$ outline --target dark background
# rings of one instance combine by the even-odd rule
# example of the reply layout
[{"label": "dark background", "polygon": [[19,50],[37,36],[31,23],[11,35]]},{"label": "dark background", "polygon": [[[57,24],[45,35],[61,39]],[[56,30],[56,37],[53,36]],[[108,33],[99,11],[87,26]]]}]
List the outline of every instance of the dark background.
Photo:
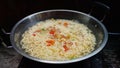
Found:
[{"label": "dark background", "polygon": [[[109,32],[120,32],[119,27],[119,17],[120,19],[119,14],[120,10],[119,9],[119,5],[118,7],[119,3],[118,0],[1,0],[0,3],[0,26],[2,26],[5,30],[9,32],[11,31],[13,26],[21,19],[24,17],[33,13],[45,10],[54,9],[70,9],[80,11],[85,13],[89,13],[90,10],[93,4],[93,1],[98,1],[103,3],[109,6],[111,9],[107,15],[106,19],[103,22],[104,26],[105,25]],[[95,16],[99,18],[100,15],[101,18],[102,14],[101,11],[105,11],[103,10],[99,11],[99,8],[95,8],[98,9],[98,11],[94,13],[98,15],[98,16]]]}]

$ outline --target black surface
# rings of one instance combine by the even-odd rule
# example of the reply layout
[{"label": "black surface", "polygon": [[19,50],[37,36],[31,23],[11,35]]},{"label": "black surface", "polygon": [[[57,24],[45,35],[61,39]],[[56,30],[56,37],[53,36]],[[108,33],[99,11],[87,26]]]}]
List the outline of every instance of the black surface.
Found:
[{"label": "black surface", "polygon": [[113,35],[109,35],[109,39],[108,42],[105,47],[101,52],[90,58],[82,61],[68,64],[50,64],[38,62],[28,59],[24,57],[22,58],[21,63],[20,63],[18,68],[33,68],[37,67],[38,68],[43,67],[47,68],[45,67],[52,67],[50,68],[56,67],[60,67],[64,68],[68,67],[67,68],[72,66],[76,66],[82,68],[120,68],[120,52],[119,54],[120,50],[120,46],[119,48],[120,44],[119,41],[120,43],[120,37],[118,34],[117,36]]},{"label": "black surface", "polygon": [[0,27],[0,42],[3,42],[1,44],[5,46],[6,47],[10,47],[11,46],[10,39],[10,35],[9,34],[5,34],[3,31],[1,25]]},{"label": "black surface", "polygon": [[[119,27],[119,20],[120,10],[118,10],[119,6],[119,0],[1,0],[0,3],[0,26],[1,26],[8,32],[10,32],[12,28],[19,20],[28,15],[36,12],[51,9],[70,9],[79,11],[87,13],[89,13],[93,1],[98,1],[103,3],[109,6],[111,9],[105,20],[102,22],[106,27],[109,32],[120,32]],[[24,57],[23,58],[20,63],[18,68],[32,68],[55,67],[73,67],[73,66],[81,68],[120,68],[120,35],[115,36],[111,35],[109,35],[109,39],[108,42],[105,47],[101,52],[94,56],[86,60],[79,62],[68,64],[57,65],[51,64],[47,64],[33,61]],[[4,40],[2,38],[4,38],[5,42],[10,41],[8,37],[7,37],[2,33],[0,32],[0,42]],[[100,12],[99,8],[96,8],[97,11],[93,14],[97,17],[99,17],[95,15],[101,15],[101,10]],[[10,45],[9,43],[6,45]]]},{"label": "black surface", "polygon": [[[93,1],[98,1],[103,3],[109,6],[111,9],[109,13],[103,23],[104,23],[109,32],[120,32],[119,27],[119,20],[120,10],[118,10],[119,8],[119,0],[1,0],[0,3],[0,25],[3,26],[6,31],[10,32],[12,28],[19,20],[28,15],[33,13],[45,10],[54,9],[70,9],[80,11],[86,13],[88,13],[90,11],[91,7]],[[98,11],[93,13],[97,14],[96,13],[101,16],[102,15],[101,12],[102,10]],[[98,10],[101,8],[97,8]]]}]

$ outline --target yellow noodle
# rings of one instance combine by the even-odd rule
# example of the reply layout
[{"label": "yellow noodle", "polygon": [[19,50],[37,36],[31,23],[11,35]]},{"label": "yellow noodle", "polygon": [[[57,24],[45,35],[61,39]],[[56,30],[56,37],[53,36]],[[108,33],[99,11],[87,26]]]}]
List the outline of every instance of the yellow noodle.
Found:
[{"label": "yellow noodle", "polygon": [[[94,35],[90,32],[92,32],[88,27],[83,24],[77,22],[77,21],[62,19],[47,19],[49,20],[41,21],[31,27],[23,33],[21,43],[23,50],[24,48],[26,52],[30,55],[37,58],[48,60],[69,60],[80,57],[84,56],[88,54],[93,51],[96,43],[95,44],[96,39]],[[53,27],[57,30],[56,35],[57,33],[57,37],[55,38],[51,35],[49,31],[50,31],[51,27]],[[46,39],[47,40],[49,39],[54,39],[55,41],[54,45],[48,46],[47,45]],[[66,51],[65,52],[64,46],[63,48],[65,42],[72,42],[72,44],[67,44],[66,46],[70,49]],[[66,38],[62,37],[63,34],[65,36],[69,38]],[[40,30],[40,32],[36,32],[36,34],[35,32],[36,30]],[[64,25],[65,22],[67,22],[67,26]],[[35,34],[35,35],[34,37],[33,34],[34,32]]]}]

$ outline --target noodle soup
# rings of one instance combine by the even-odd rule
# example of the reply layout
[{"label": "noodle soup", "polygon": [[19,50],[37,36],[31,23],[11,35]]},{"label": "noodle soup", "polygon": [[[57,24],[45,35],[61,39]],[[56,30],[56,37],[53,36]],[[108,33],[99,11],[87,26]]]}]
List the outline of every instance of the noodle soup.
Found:
[{"label": "noodle soup", "polygon": [[31,27],[23,33],[21,43],[23,49],[25,49],[25,53],[26,52],[30,55],[34,57],[39,58],[45,60],[58,60],[60,61],[65,60],[69,60],[77,58],[82,57],[90,53],[94,50],[96,39],[94,35],[90,29],[86,26],[85,25],[80,23],[76,21],[63,19],[47,19],[49,20],[41,21]]}]

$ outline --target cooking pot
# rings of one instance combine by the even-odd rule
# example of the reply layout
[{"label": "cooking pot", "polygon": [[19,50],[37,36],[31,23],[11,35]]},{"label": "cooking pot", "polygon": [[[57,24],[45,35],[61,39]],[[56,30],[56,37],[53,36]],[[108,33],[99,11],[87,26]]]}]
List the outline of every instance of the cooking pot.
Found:
[{"label": "cooking pot", "polygon": [[[93,56],[102,50],[106,44],[106,43],[108,39],[108,33],[105,27],[102,23],[102,22],[97,19],[89,14],[84,13],[79,11],[72,10],[60,9],[57,9],[53,10],[48,10],[35,13],[28,16],[22,19],[18,22],[16,24],[13,28],[10,34],[10,40],[12,45],[16,51],[25,57],[29,58],[29,59],[40,62],[49,63],[58,64],[67,63],[71,63],[84,60]],[[22,38],[22,35],[28,28],[32,26],[38,22],[43,21],[47,19],[51,19],[52,18],[57,19],[61,19],[76,20],[85,25],[90,29],[91,29],[96,38],[96,43],[94,51],[93,51],[87,55],[86,55],[82,57],[70,60],[64,61],[52,61],[39,59],[31,56],[22,49],[21,46],[20,42]]]}]

